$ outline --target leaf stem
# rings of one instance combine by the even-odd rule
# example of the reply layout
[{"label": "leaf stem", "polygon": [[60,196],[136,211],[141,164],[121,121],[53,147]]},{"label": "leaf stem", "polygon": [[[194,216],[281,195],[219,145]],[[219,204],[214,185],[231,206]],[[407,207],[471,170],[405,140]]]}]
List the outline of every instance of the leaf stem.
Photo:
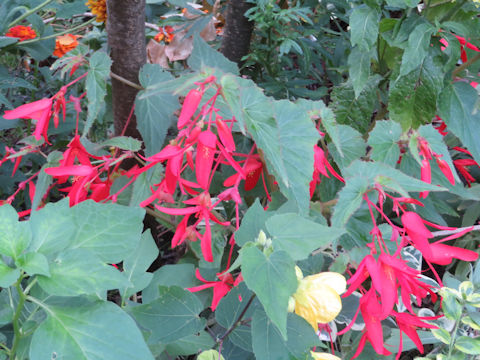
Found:
[{"label": "leaf stem", "polygon": [[459,325],[460,324],[460,320],[462,317],[461,315],[458,319],[457,317],[455,324],[452,335],[450,339],[449,349],[447,359],[449,359],[451,358],[451,354],[453,350]]},{"label": "leaf stem", "polygon": [[452,71],[452,78],[455,78],[456,75],[474,63],[480,59],[480,53],[468,60],[468,61],[457,67]]},{"label": "leaf stem", "polygon": [[144,90],[144,88],[140,85],[133,82],[123,77],[112,72],[110,72],[110,76],[115,79],[119,81],[136,89],[140,90]]},{"label": "leaf stem", "polygon": [[12,322],[13,326],[14,333],[14,337],[12,347],[10,351],[10,360],[15,360],[15,354],[19,344],[19,342],[22,336],[20,329],[19,323],[19,319],[24,306],[26,300],[26,296],[21,286],[21,282],[24,278],[23,273],[14,285],[18,293],[19,297],[19,301],[16,308]]},{"label": "leaf stem", "polygon": [[15,25],[26,18],[32,14],[36,12],[54,0],[47,0],[40,4],[36,7],[26,12],[10,23],[7,27],[9,28]]},{"label": "leaf stem", "polygon": [[89,25],[94,22],[96,18],[92,18],[86,22],[61,32],[46,36],[45,37],[37,38],[30,40],[23,41],[18,45],[26,45],[40,41],[46,40],[52,38],[69,33],[71,33],[77,30]]},{"label": "leaf stem", "polygon": [[231,327],[217,340],[217,344],[221,344],[225,338],[229,336],[232,331],[241,323],[243,317],[252,303],[256,295],[254,293],[250,298],[248,302],[240,314],[237,319]]}]

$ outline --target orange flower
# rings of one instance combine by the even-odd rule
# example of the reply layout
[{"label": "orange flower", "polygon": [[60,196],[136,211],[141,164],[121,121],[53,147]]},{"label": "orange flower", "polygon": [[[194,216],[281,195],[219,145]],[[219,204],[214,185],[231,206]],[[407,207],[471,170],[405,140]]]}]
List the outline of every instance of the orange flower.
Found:
[{"label": "orange flower", "polygon": [[106,0],[89,0],[84,4],[88,6],[93,14],[97,16],[97,22],[106,22],[107,18],[107,13]]},{"label": "orange flower", "polygon": [[18,25],[9,29],[9,30],[5,35],[5,36],[10,37],[19,38],[19,41],[23,41],[33,39],[36,37],[36,32],[31,27],[27,26]]},{"label": "orange flower", "polygon": [[54,56],[61,57],[78,46],[77,36],[72,34],[64,34],[66,35],[58,36],[56,39],[56,45],[55,49],[53,53]]},{"label": "orange flower", "polygon": [[174,29],[170,26],[166,26],[162,28],[161,28],[159,32],[155,35],[154,40],[158,42],[160,42],[163,40],[166,44],[170,43],[173,39],[175,35],[174,33]]}]

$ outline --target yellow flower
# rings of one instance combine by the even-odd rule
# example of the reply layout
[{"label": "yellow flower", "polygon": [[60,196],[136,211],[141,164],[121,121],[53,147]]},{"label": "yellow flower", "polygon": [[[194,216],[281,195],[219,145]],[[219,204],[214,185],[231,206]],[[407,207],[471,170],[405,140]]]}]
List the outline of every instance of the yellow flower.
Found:
[{"label": "yellow flower", "polygon": [[293,301],[290,302],[290,311],[293,306],[296,314],[304,318],[316,330],[318,330],[318,323],[327,323],[331,321],[340,313],[342,306],[340,295],[346,290],[346,280],[343,275],[333,272],[325,272],[309,276],[304,278],[300,269],[296,267],[297,276],[299,283],[297,290],[293,296]]},{"label": "yellow flower", "polygon": [[311,352],[311,354],[314,359],[315,360],[341,360],[340,358],[334,355],[327,353],[325,353]]},{"label": "yellow flower", "polygon": [[107,18],[107,15],[106,0],[89,0],[84,4],[87,5],[91,10],[92,14],[96,15],[97,19],[97,22],[105,22]]}]

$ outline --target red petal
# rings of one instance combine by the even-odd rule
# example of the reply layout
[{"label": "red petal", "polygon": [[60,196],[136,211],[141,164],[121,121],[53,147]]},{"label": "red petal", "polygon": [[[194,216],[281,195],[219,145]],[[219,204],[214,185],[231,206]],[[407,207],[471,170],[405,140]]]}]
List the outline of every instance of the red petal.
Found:
[{"label": "red petal", "polygon": [[455,183],[454,176],[448,164],[445,160],[442,160],[437,158],[437,163],[439,167],[442,172],[452,185],[456,184]]},{"label": "red petal", "polygon": [[465,261],[474,261],[478,259],[479,254],[474,251],[457,247],[447,245],[439,243],[435,243],[430,245],[433,253],[431,257],[426,257],[426,259],[433,263],[440,265],[446,265],[450,264],[453,258],[459,259]]},{"label": "red petal", "polygon": [[217,139],[215,135],[211,132],[207,130],[201,133],[198,138],[198,142],[196,160],[195,166],[196,168],[196,177],[199,185],[204,189],[208,189],[208,185],[211,171],[213,164],[215,154],[216,144]]},{"label": "red petal", "polygon": [[50,110],[53,101],[49,98],[43,98],[43,99],[30,103],[22,105],[12,110],[7,110],[3,116],[6,119],[16,119],[20,118],[25,119],[32,119],[39,120],[44,112]]},{"label": "red petal", "polygon": [[45,171],[48,174],[52,176],[87,176],[91,174],[94,169],[94,168],[84,165],[73,165],[71,166],[66,166],[46,168]]},{"label": "red petal", "polygon": [[216,122],[218,134],[222,143],[229,152],[235,151],[236,147],[235,146],[234,140],[232,135],[231,130],[223,121],[218,118],[217,117]]},{"label": "red petal", "polygon": [[180,116],[179,117],[177,125],[179,130],[180,129],[185,126],[194,114],[197,109],[202,97],[202,92],[193,88],[187,95],[183,104]]}]

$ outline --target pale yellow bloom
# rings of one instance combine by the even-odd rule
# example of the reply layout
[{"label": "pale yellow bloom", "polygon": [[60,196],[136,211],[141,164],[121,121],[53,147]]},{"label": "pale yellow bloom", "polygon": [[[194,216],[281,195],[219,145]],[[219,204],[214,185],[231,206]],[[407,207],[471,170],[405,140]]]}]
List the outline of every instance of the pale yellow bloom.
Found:
[{"label": "pale yellow bloom", "polygon": [[314,359],[315,360],[341,360],[340,358],[334,355],[327,353],[325,353],[311,352],[311,354]]},{"label": "pale yellow bloom", "polygon": [[340,295],[346,290],[346,280],[343,275],[333,272],[325,272],[309,276],[304,278],[300,269],[296,266],[296,271],[299,284],[296,292],[292,297],[294,301],[290,301],[289,310],[293,310],[298,315],[304,318],[316,331],[318,328],[318,323],[327,323],[331,321],[340,313],[342,306]]}]

